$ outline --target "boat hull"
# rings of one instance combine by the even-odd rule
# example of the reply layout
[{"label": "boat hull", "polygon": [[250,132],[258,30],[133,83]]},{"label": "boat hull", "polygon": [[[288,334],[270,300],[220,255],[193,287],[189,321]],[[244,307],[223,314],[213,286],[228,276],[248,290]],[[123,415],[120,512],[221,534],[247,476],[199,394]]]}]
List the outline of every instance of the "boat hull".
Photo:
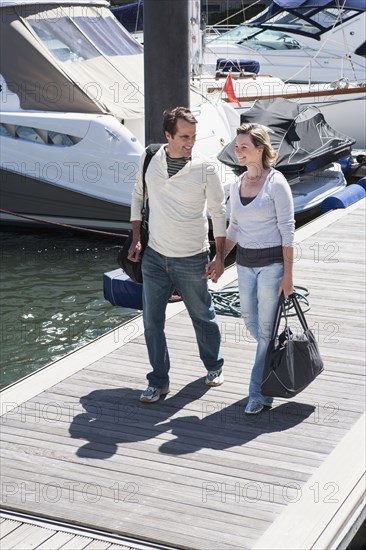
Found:
[{"label": "boat hull", "polygon": [[50,224],[56,227],[68,226],[117,232],[125,234],[130,226],[130,205],[118,204],[61,187],[23,175],[1,169],[0,174],[0,185],[1,203],[0,222],[1,226],[15,227],[50,228]]}]

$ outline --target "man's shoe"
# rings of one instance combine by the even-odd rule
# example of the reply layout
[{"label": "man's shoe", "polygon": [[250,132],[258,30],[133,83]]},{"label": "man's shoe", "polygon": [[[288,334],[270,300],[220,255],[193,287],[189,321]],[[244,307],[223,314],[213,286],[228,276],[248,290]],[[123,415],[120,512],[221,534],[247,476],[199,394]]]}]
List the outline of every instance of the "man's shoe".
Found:
[{"label": "man's shoe", "polygon": [[213,371],[208,371],[208,373],[205,380],[206,385],[213,387],[222,385],[224,382],[224,377],[221,367],[219,370]]},{"label": "man's shoe", "polygon": [[146,390],[145,390],[141,393],[140,400],[142,402],[148,403],[152,403],[157,401],[163,396],[169,393],[169,385],[164,387],[165,388],[160,388],[153,386],[149,385]]},{"label": "man's shoe", "polygon": [[249,401],[245,409],[245,414],[251,415],[255,415],[261,413],[264,408],[264,404],[260,402],[256,401]]}]

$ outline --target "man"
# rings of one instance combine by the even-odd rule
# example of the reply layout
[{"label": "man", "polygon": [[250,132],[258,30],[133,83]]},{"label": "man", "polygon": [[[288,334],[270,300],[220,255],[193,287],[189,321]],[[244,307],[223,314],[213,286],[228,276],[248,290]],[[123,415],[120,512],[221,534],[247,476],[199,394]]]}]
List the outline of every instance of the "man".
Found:
[{"label": "man", "polygon": [[[206,384],[210,386],[220,386],[224,380],[222,372],[223,359],[220,350],[220,332],[214,309],[208,289],[208,277],[216,283],[224,270],[224,256],[226,233],[226,216],[223,190],[218,176],[208,160],[192,151],[196,138],[196,120],[189,109],[181,107],[163,112],[163,128],[168,143],[162,146],[151,160],[145,176],[149,203],[149,242],[142,259],[143,291],[143,317],[146,342],[150,361],[153,371],[147,374],[148,386],[139,399],[150,404],[169,392],[169,375],[170,363],[164,329],[166,307],[173,290],[178,290],[190,315],[196,336],[200,357],[207,370]],[[144,155],[140,167],[140,176],[136,184],[132,198],[131,213],[133,240],[129,252],[129,259],[139,262],[141,249],[140,240],[141,212],[143,194],[141,173]],[[207,206],[211,216],[216,246],[215,272],[212,276],[208,273],[209,253]]]}]

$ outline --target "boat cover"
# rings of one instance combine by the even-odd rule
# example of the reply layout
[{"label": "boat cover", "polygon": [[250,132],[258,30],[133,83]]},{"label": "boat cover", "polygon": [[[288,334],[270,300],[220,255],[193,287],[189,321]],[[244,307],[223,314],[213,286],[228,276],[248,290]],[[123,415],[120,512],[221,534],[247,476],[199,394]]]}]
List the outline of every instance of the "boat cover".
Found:
[{"label": "boat cover", "polygon": [[[355,140],[333,129],[325,120],[323,115],[317,107],[302,104],[282,98],[277,98],[273,100],[257,100],[251,108],[241,115],[241,123],[258,123],[264,125],[269,132],[271,143],[278,155],[274,166],[283,173],[289,180],[302,174],[313,171],[321,168],[332,162],[350,155],[351,148]],[[222,163],[231,167],[239,174],[245,171],[245,167],[240,167],[235,154],[235,138],[219,153],[218,158]]]},{"label": "boat cover", "polygon": [[112,114],[119,120],[142,118],[144,111],[143,49],[122,26],[105,5],[94,2],[66,5],[34,3],[29,2],[6,6],[0,5],[0,31],[2,43],[7,46],[0,49],[0,72],[10,91],[18,96],[21,109],[50,111]]},{"label": "boat cover", "polygon": [[110,7],[113,14],[124,27],[131,33],[143,30],[143,0],[139,1],[141,2],[136,2],[122,6]]},{"label": "boat cover", "polygon": [[216,73],[227,74],[231,73],[235,74],[245,72],[253,73],[258,75],[260,68],[260,63],[255,60],[232,59],[224,58],[218,58],[216,62]]}]

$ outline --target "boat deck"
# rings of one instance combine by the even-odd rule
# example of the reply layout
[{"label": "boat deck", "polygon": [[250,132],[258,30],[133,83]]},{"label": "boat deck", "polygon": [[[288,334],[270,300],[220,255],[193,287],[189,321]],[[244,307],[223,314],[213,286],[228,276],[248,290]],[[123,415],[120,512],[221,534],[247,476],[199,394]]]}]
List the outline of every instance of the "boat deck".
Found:
[{"label": "boat deck", "polygon": [[[238,317],[219,316],[225,360],[225,385],[211,389],[206,386],[190,320],[182,303],[169,304],[166,330],[171,358],[171,390],[166,399],[151,405],[141,404],[138,399],[149,366],[140,317],[3,391],[2,396],[2,506],[9,512],[21,512],[39,519],[120,536],[137,548],[144,542],[151,547],[201,550],[337,548],[364,518],[364,490],[365,460],[364,442],[365,400],[365,254],[364,231],[365,199],[343,211],[330,212],[296,232],[297,250],[294,283],[308,287],[311,310],[305,315],[316,336],[325,365],[325,370],[308,388],[292,400],[275,399],[273,408],[254,418],[243,416],[255,346]],[[1,548],[107,548],[87,534],[79,546],[67,541],[49,546],[43,541],[20,546],[13,542],[17,529],[1,530]],[[226,270],[220,286],[236,281],[235,266]],[[3,518],[3,527],[13,519]],[[44,527],[34,526],[34,534]],[[18,528],[25,528],[20,519]]]}]

